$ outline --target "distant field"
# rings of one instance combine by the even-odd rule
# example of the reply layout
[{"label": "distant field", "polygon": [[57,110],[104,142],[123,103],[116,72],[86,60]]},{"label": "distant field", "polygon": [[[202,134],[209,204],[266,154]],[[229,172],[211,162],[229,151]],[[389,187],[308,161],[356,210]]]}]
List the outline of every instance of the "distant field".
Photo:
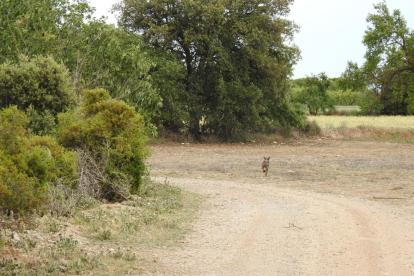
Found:
[{"label": "distant field", "polygon": [[350,112],[359,111],[361,110],[359,106],[335,106],[335,108],[337,111],[341,111]]},{"label": "distant field", "polygon": [[342,127],[351,128],[362,126],[376,127],[383,128],[407,128],[414,129],[414,116],[308,116],[308,120],[317,122],[319,126],[323,129],[334,129]]}]

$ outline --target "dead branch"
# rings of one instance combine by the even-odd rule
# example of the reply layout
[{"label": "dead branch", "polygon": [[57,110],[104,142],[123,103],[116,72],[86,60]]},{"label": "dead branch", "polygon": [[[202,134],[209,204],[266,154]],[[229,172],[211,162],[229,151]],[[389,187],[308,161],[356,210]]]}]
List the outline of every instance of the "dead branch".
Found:
[{"label": "dead branch", "polygon": [[293,228],[304,229],[301,227],[299,227],[292,223],[289,223],[289,226],[282,226],[285,228]]},{"label": "dead branch", "polygon": [[395,200],[393,199],[398,200],[402,200],[407,198],[393,197],[373,197],[373,199],[377,199],[390,200]]}]

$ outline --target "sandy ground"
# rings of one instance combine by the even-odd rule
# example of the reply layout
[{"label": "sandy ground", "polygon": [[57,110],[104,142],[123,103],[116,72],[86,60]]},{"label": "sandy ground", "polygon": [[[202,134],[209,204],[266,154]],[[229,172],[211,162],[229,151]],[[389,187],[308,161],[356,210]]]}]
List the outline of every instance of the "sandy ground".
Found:
[{"label": "sandy ground", "polygon": [[[276,143],[264,145],[255,143],[224,145],[171,144],[152,146],[153,154],[149,161],[151,177],[159,181],[166,179],[181,188],[207,196],[193,230],[182,242],[182,247],[157,251],[157,262],[151,275],[279,275],[284,276],[307,275],[311,276],[330,275],[408,276],[414,274],[414,144],[405,144],[320,140],[287,144]],[[271,156],[268,176],[264,177],[260,167],[264,156]]]}]

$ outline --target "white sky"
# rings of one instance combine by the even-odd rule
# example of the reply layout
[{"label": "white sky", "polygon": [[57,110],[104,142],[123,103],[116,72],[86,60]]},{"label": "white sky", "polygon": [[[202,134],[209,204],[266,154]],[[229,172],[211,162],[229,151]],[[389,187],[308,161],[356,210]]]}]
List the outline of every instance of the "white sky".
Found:
[{"label": "white sky", "polygon": [[[368,25],[366,21],[368,14],[376,12],[373,5],[381,2],[383,0],[295,0],[288,18],[293,21],[301,27],[300,32],[295,35],[294,42],[300,49],[302,58],[295,67],[294,72],[294,78],[300,78],[324,72],[330,77],[339,77],[346,67],[348,61],[357,62],[360,66],[364,61],[364,56],[366,49],[362,42],[365,31]],[[411,30],[414,30],[414,0],[386,0],[387,5],[390,10],[400,9]],[[108,12],[113,5],[120,0],[89,0],[91,6],[97,9],[95,16],[99,17],[103,15],[109,17],[108,23],[116,23],[115,17]]]}]

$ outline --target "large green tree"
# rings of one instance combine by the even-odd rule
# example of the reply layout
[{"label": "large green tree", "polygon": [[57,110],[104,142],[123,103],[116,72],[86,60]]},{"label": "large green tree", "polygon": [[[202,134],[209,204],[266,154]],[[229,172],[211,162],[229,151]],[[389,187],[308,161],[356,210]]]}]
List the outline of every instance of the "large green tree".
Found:
[{"label": "large green tree", "polygon": [[86,20],[91,19],[92,9],[85,0],[4,0],[0,2],[0,41],[2,41],[0,55],[0,63],[7,61],[17,61],[19,55],[23,54],[30,57],[34,55],[52,55],[55,57],[71,56],[71,52],[82,42],[78,37],[79,31],[85,23]]},{"label": "large green tree", "polygon": [[308,77],[301,80],[298,85],[301,89],[296,96],[296,100],[305,106],[308,110],[309,114],[313,115],[317,115],[320,113],[325,113],[329,109],[333,109],[333,101],[330,97],[327,92],[330,86],[331,82],[324,72],[319,74]]},{"label": "large green tree", "polygon": [[[145,41],[157,51],[170,54],[173,59],[182,64],[185,74],[182,80],[185,90],[180,90],[181,98],[188,120],[185,124],[192,135],[197,136],[203,133],[214,134],[226,139],[231,139],[249,131],[272,131],[279,126],[287,124],[299,124],[301,120],[286,100],[286,94],[289,88],[288,79],[292,72],[292,67],[299,57],[299,50],[288,43],[297,29],[296,25],[285,18],[289,11],[289,6],[294,0],[268,0],[264,1],[250,0],[224,0],[220,1],[206,0],[195,1],[189,0],[176,1],[168,0],[157,1],[153,0],[122,0],[117,8],[121,16],[120,24],[133,33],[143,34]],[[163,98],[172,97],[168,91],[161,91]],[[172,114],[163,118],[173,118]],[[163,110],[167,112],[175,109]]]},{"label": "large green tree", "polygon": [[355,63],[349,62],[346,70],[343,75],[345,87],[352,88],[356,90],[368,90],[362,105],[363,110],[367,112],[393,115],[402,114],[414,114],[414,32],[408,28],[405,20],[402,15],[400,10],[394,10],[391,14],[385,1],[374,6],[377,12],[376,14],[370,14],[367,19],[369,26],[365,34],[363,42],[367,49],[365,56],[366,62],[360,67]]}]

